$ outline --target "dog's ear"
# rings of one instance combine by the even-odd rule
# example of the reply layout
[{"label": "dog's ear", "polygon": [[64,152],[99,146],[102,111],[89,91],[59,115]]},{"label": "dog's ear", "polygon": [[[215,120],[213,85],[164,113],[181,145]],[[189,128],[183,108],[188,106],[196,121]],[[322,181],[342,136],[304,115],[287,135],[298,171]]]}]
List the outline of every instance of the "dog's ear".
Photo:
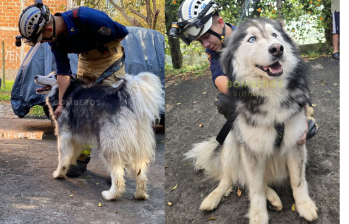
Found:
[{"label": "dog's ear", "polygon": [[285,21],[281,19],[278,19],[277,21],[280,26],[284,29],[285,25]]}]

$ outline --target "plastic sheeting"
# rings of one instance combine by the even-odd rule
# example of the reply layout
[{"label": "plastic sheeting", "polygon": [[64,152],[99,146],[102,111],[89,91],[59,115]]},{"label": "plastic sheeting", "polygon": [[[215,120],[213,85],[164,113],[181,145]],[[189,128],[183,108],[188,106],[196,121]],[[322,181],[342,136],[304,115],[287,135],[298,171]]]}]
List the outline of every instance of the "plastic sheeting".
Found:
[{"label": "plastic sheeting", "polygon": [[[22,118],[29,112],[30,108],[36,105],[44,105],[45,101],[46,95],[42,95],[36,94],[36,88],[42,87],[34,82],[34,75],[40,75],[44,76],[55,70],[56,72],[56,67],[53,54],[51,53],[50,46],[46,43],[42,44],[38,44],[30,49],[20,67],[14,83],[11,95],[11,102],[14,113],[19,117]],[[125,69],[128,74],[134,75],[146,71],[156,74],[161,79],[164,89],[165,79],[165,40],[163,35],[157,31],[143,28],[133,27],[127,27],[129,33],[122,42],[122,46],[124,47],[126,56],[125,63]],[[69,54],[71,69],[73,74],[77,72],[78,55],[74,54]]]}]

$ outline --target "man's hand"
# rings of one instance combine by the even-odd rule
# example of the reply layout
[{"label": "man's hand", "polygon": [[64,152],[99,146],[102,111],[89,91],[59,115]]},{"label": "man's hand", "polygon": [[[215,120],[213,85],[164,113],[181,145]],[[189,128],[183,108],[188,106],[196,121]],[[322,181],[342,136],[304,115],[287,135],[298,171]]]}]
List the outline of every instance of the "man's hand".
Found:
[{"label": "man's hand", "polygon": [[57,120],[61,115],[63,108],[63,106],[62,105],[58,105],[58,106],[55,111],[54,114],[54,119],[56,119]]},{"label": "man's hand", "polygon": [[301,137],[297,142],[298,145],[304,145],[306,142],[306,138],[308,130],[308,124],[306,121],[306,129],[304,133]]}]

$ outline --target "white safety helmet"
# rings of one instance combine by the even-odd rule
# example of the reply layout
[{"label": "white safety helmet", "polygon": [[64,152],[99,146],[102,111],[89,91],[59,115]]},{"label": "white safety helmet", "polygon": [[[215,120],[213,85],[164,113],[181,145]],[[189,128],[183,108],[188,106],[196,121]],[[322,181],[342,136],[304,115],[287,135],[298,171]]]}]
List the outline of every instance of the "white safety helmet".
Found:
[{"label": "white safety helmet", "polygon": [[51,18],[51,14],[49,9],[47,6],[43,5],[31,5],[24,9],[21,14],[18,25],[19,29],[19,31],[24,39],[25,39],[25,43],[30,46],[34,46],[35,44],[39,42],[43,39],[42,34],[43,29],[45,25],[49,22]]},{"label": "white safety helmet", "polygon": [[209,31],[212,25],[212,17],[214,14],[218,14],[219,6],[214,0],[185,0],[179,8],[178,13],[178,23],[174,22],[171,29],[174,28],[179,29],[180,32],[174,30],[170,31],[170,36],[175,37],[180,37],[185,43],[189,45],[193,41],[197,39],[208,31]]}]

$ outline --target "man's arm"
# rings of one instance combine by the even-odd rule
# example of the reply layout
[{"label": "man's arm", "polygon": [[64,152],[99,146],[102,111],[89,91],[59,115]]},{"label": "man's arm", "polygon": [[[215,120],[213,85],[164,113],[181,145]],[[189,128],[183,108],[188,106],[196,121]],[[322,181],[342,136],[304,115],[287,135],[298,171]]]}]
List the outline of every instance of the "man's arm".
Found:
[{"label": "man's arm", "polygon": [[57,119],[59,118],[61,114],[63,109],[63,104],[64,106],[65,102],[63,102],[63,97],[66,91],[70,84],[70,76],[64,75],[57,75],[57,80],[59,92],[59,101],[58,106],[55,111],[54,114],[55,119]]},{"label": "man's arm", "polygon": [[215,84],[218,90],[224,94],[227,95],[228,93],[228,81],[229,81],[227,76],[221,75],[222,76],[218,76],[215,80]]}]

